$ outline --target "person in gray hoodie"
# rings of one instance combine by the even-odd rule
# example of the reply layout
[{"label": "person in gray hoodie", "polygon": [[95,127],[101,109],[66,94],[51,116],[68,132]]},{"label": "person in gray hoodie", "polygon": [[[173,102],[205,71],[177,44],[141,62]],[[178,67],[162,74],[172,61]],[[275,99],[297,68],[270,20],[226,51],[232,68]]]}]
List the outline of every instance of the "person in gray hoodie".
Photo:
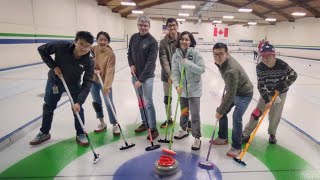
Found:
[{"label": "person in gray hoodie", "polygon": [[244,70],[238,62],[228,53],[228,49],[226,44],[222,43],[216,43],[213,47],[213,54],[215,63],[217,66],[225,83],[225,93],[223,96],[222,101],[219,107],[217,108],[215,117],[219,120],[219,129],[218,138],[214,139],[212,143],[215,145],[224,145],[228,144],[228,119],[227,115],[234,105],[235,107],[233,114],[232,142],[231,147],[226,156],[233,157],[237,157],[242,151],[241,147],[242,141],[242,118],[249,104],[252,99],[253,93],[253,86],[248,76]]},{"label": "person in gray hoodie", "polygon": [[[199,52],[195,50],[196,42],[193,36],[190,32],[185,31],[180,34],[178,40],[177,49],[172,58],[172,76],[173,82],[178,94],[180,94],[180,107],[181,111],[180,122],[181,129],[176,136],[173,137],[176,139],[183,139],[189,135],[188,129],[189,110],[191,114],[192,132],[192,136],[195,137],[194,143],[192,145],[191,150],[199,150],[201,146],[201,142],[200,137],[201,137],[200,116],[200,98],[202,95],[202,81],[201,76],[205,71],[205,64],[203,59]],[[182,87],[179,86],[181,80],[182,82]],[[184,73],[181,72],[184,70]]]}]

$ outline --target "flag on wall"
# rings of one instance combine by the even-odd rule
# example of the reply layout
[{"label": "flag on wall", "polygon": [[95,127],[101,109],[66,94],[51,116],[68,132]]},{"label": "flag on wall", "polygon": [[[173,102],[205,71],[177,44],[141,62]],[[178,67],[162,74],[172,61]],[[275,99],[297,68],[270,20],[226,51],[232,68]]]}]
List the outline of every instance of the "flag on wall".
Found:
[{"label": "flag on wall", "polygon": [[168,34],[167,26],[166,25],[162,25],[162,34],[165,34],[163,35]]},{"label": "flag on wall", "polygon": [[220,29],[216,27],[215,26],[214,31],[213,33],[214,37],[228,37],[228,28],[221,29],[223,28]]}]

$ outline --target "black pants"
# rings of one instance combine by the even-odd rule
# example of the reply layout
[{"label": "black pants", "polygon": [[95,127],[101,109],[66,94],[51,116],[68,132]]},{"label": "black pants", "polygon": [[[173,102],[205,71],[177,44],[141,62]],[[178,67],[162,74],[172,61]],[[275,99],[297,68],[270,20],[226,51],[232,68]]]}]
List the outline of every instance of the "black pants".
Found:
[{"label": "black pants", "polygon": [[[65,92],[65,89],[62,83],[59,83],[55,84],[48,80],[46,85],[44,101],[45,101],[43,108],[42,127],[41,125],[40,131],[45,134],[48,134],[51,128],[51,126],[53,118],[54,110],[55,110],[63,92]],[[84,133],[82,128],[75,114],[73,112],[74,118],[74,122],[75,128],[77,132],[77,135],[82,134]],[[80,92],[80,87],[76,87],[71,88],[69,87],[71,95],[74,101],[76,100]],[[84,124],[84,111],[81,105],[81,109],[79,113],[81,118]],[[54,93],[53,86],[57,86],[59,91]],[[72,89],[78,89],[73,91],[72,90]]]}]

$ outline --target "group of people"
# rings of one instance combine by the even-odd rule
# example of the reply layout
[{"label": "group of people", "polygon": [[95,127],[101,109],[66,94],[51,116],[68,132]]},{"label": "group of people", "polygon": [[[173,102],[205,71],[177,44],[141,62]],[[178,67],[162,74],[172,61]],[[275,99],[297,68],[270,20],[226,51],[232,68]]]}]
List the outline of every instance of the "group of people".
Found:
[{"label": "group of people", "polygon": [[[155,74],[156,62],[158,53],[161,66],[161,79],[163,83],[164,103],[167,114],[167,120],[160,125],[161,129],[173,124],[171,102],[171,89],[175,89],[180,96],[180,129],[174,137],[179,140],[189,136],[189,131],[195,139],[190,149],[198,151],[201,147],[200,101],[202,94],[202,81],[201,76],[205,71],[205,64],[201,54],[196,48],[196,41],[193,35],[189,31],[178,32],[178,21],[173,18],[168,18],[166,22],[168,33],[160,42],[160,48],[155,38],[149,32],[151,21],[148,16],[140,16],[137,20],[138,33],[133,34],[130,39],[128,51],[128,62],[132,76],[131,80],[138,99],[142,123],[134,132],[139,133],[150,129],[147,139],[156,139],[159,134],[156,124],[156,113],[153,102],[153,85]],[[98,45],[92,46],[94,39],[90,32],[78,31],[74,43],[66,42],[51,42],[40,46],[38,50],[43,60],[50,69],[49,71],[44,100],[42,125],[39,134],[29,144],[34,145],[39,144],[51,138],[49,132],[51,128],[53,113],[62,94],[65,90],[59,77],[63,76],[69,87],[75,104],[72,108],[74,112],[78,112],[84,122],[82,105],[91,90],[93,99],[93,106],[100,123],[95,132],[103,132],[106,128],[102,107],[103,103],[100,96],[101,90],[106,104],[110,122],[113,126],[113,135],[119,135],[119,129],[115,115],[115,109],[112,98],[112,84],[115,71],[116,58],[114,53],[109,45],[110,37],[107,32],[99,32],[96,38]],[[233,114],[232,143],[227,155],[234,158],[241,153],[241,144],[248,141],[262,113],[267,107],[271,107],[269,114],[269,127],[268,132],[270,134],[269,143],[276,144],[276,133],[289,87],[297,78],[297,73],[285,62],[275,57],[275,51],[273,46],[267,43],[261,47],[262,62],[256,66],[260,98],[257,106],[253,111],[250,119],[243,131],[242,118],[253,97],[253,86],[247,74],[240,64],[229,54],[227,45],[223,43],[216,43],[213,47],[213,62],[218,68],[225,83],[224,93],[221,103],[217,108],[215,116],[219,122],[219,130],[218,137],[211,142],[215,145],[228,145],[228,114],[234,106]],[[88,145],[88,141],[75,115],[75,127],[77,132],[76,141],[81,145]],[[280,95],[276,104],[271,104],[270,101],[275,91],[279,91]],[[102,77],[103,85],[99,83],[98,74]],[[55,60],[50,56],[55,53]],[[80,84],[83,72],[82,84]]]}]

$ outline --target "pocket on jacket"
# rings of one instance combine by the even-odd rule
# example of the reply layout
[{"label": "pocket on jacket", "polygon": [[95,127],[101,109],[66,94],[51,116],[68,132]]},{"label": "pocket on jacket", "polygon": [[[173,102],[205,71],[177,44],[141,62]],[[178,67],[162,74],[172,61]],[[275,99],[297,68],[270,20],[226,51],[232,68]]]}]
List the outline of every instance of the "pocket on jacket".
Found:
[{"label": "pocket on jacket", "polygon": [[202,86],[202,82],[199,80],[200,81],[192,82],[188,82],[187,89],[188,87],[188,92],[193,92],[201,90]]}]

